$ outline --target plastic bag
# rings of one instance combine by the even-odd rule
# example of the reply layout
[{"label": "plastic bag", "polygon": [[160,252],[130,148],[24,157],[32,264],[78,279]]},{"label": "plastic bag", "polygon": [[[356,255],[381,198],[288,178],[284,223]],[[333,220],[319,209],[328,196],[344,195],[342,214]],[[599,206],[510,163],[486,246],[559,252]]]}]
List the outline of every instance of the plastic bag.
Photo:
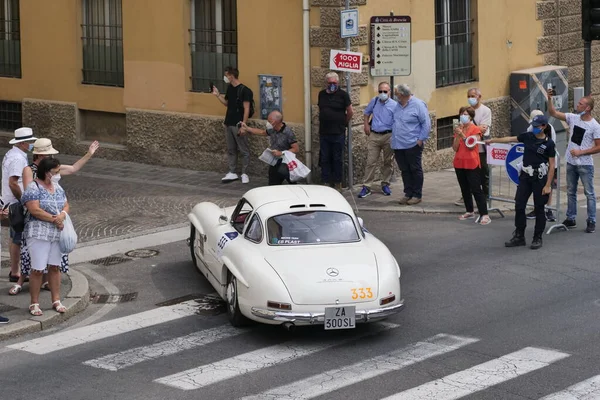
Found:
[{"label": "plastic bag", "polygon": [[78,237],[76,233],[73,225],[69,215],[65,213],[64,226],[62,231],[61,231],[59,243],[60,249],[63,254],[67,254],[71,252],[75,249],[77,243]]},{"label": "plastic bag", "polygon": [[290,176],[290,181],[295,182],[305,178],[309,175],[311,171],[307,166],[297,159],[295,153],[288,151],[283,151],[283,163],[287,164]]}]

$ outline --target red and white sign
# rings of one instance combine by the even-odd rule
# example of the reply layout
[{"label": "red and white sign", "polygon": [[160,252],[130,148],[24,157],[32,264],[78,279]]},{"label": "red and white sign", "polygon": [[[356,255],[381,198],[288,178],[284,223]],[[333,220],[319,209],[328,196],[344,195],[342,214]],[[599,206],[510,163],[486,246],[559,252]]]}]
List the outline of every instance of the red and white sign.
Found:
[{"label": "red and white sign", "polygon": [[487,147],[487,159],[488,165],[496,165],[505,166],[507,156],[509,151],[513,146],[510,144],[492,144]]},{"label": "red and white sign", "polygon": [[337,50],[330,50],[330,69],[332,70],[352,72],[359,73],[362,71],[362,53]]}]

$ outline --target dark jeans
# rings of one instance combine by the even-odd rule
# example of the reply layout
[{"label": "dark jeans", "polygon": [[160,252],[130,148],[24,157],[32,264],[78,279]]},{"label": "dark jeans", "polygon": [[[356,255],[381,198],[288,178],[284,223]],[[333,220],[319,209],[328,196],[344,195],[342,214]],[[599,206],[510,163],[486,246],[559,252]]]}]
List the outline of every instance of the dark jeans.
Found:
[{"label": "dark jeans", "polygon": [[536,217],[534,232],[534,236],[541,236],[545,229],[546,223],[546,219],[544,207],[548,201],[548,195],[542,195],[542,190],[547,181],[547,175],[541,179],[536,176],[532,177],[525,173],[521,173],[519,179],[519,183],[515,197],[515,224],[517,232],[524,233],[526,226],[526,214],[525,212],[527,203],[532,193],[534,197],[534,210]]},{"label": "dark jeans", "polygon": [[335,135],[320,135],[320,162],[322,181],[324,183],[342,183],[342,178],[343,162],[342,157],[345,141],[345,134],[339,134]]},{"label": "dark jeans", "polygon": [[394,150],[396,162],[400,170],[404,186],[404,193],[406,198],[422,198],[422,190],[424,180],[422,166],[422,154],[423,148],[416,144],[413,148],[407,149]]},{"label": "dark jeans", "polygon": [[473,203],[473,196],[475,199],[480,215],[483,216],[488,214],[486,199],[481,186],[481,173],[480,168],[472,169],[465,169],[455,168],[455,171],[465,205],[466,211],[470,213],[474,212]]},{"label": "dark jeans", "polygon": [[268,174],[268,185],[281,185],[285,180],[290,184],[295,184],[295,182],[291,182],[290,179],[289,171],[286,164],[283,163],[280,158],[275,166],[270,166]]},{"label": "dark jeans", "polygon": [[490,196],[489,189],[489,168],[487,162],[487,152],[482,152],[484,153],[479,153],[481,166],[480,171],[480,180],[483,192],[486,199]]}]

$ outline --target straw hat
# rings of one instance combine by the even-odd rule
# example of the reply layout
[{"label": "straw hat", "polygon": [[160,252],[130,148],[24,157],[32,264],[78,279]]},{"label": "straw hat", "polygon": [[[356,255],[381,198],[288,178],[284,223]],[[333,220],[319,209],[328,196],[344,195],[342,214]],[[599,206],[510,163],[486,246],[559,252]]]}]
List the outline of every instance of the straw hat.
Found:
[{"label": "straw hat", "polygon": [[59,152],[53,148],[51,140],[46,138],[39,138],[41,139],[37,139],[34,143],[34,147],[32,153],[38,155],[51,155],[58,154]]}]

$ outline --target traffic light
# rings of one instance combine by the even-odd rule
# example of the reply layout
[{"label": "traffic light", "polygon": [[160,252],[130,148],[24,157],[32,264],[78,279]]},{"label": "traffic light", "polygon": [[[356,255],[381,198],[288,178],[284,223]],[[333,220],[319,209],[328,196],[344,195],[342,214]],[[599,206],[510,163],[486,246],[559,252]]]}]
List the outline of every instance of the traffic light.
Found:
[{"label": "traffic light", "polygon": [[582,37],[584,41],[600,40],[600,0],[582,0]]}]

